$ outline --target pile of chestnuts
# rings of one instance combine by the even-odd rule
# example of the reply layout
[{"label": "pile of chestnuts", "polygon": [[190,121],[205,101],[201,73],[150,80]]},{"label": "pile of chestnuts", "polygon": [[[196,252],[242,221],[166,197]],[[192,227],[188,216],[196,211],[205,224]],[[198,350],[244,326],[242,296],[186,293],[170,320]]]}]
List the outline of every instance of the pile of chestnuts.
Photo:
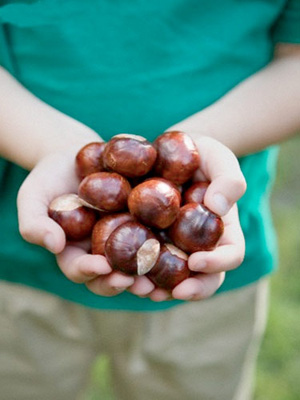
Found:
[{"label": "pile of chestnuts", "polygon": [[77,153],[75,161],[76,172],[80,180],[77,194],[65,194],[53,200],[49,207],[49,216],[62,226],[68,240],[76,242],[91,237],[91,253],[104,255],[113,269],[131,275],[146,275],[158,287],[171,290],[178,284],[191,275],[187,262],[189,253],[211,250],[215,247],[223,232],[223,220],[204,206],[203,201],[209,182],[193,182],[193,176],[199,165],[199,154],[193,141],[186,133],[176,131],[162,133],[152,144],[141,136],[120,133],[107,142],[93,142],[86,145]]}]

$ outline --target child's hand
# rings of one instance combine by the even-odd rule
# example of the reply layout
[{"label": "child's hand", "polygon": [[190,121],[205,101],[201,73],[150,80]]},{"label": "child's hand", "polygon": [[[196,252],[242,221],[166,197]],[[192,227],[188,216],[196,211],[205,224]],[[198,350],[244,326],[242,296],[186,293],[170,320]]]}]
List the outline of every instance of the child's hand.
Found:
[{"label": "child's hand", "polygon": [[[197,300],[207,298],[214,294],[224,281],[226,271],[236,268],[242,263],[245,251],[245,246],[243,234],[240,226],[236,202],[244,193],[246,189],[246,184],[236,158],[231,151],[220,143],[212,139],[205,137],[200,137],[197,143],[200,154],[200,166],[197,176],[200,179],[211,181],[206,193],[204,200],[205,205],[210,209],[223,217],[224,225],[224,232],[217,247],[212,251],[199,252],[192,254],[189,258],[189,266],[191,270],[199,273],[193,277],[185,280],[174,289],[171,296],[176,299],[191,300]],[[156,289],[149,294],[150,298],[156,301],[162,301],[169,298],[170,294],[161,289]],[[144,276],[142,281],[139,277],[129,290],[134,293],[141,294],[146,279]]]},{"label": "child's hand", "polygon": [[72,281],[78,283],[90,283],[91,289],[100,295],[111,296],[116,294],[133,284],[134,278],[112,271],[104,256],[88,254],[90,245],[89,240],[79,243],[66,243],[65,235],[62,229],[55,221],[48,217],[48,206],[53,198],[65,193],[77,193],[78,179],[75,174],[74,161],[74,151],[70,152],[54,153],[40,161],[28,176],[19,190],[18,201],[19,230],[23,238],[29,242],[43,246],[56,255],[58,264],[64,274]]},{"label": "child's hand", "polygon": [[[37,164],[24,182],[19,192],[18,199],[19,224],[21,234],[25,240],[45,247],[57,255],[57,262],[63,273],[73,282],[84,283],[94,293],[106,296],[113,296],[127,289],[132,293],[141,296],[148,296],[156,301],[164,300],[169,297],[168,293],[160,289],[154,289],[154,285],[145,277],[130,277],[118,272],[112,272],[111,268],[104,257],[100,255],[92,255],[88,253],[90,245],[89,240],[78,243],[66,243],[64,232],[58,224],[48,217],[48,206],[52,199],[64,193],[77,192],[78,182],[74,167],[74,152],[69,153],[55,153],[45,158]],[[199,252],[190,256],[189,265],[192,270],[204,272],[184,281],[173,290],[172,297],[179,299],[197,299],[209,297],[218,289],[224,279],[224,271],[235,268],[241,263],[244,256],[244,241],[239,222],[235,202],[243,195],[246,185],[235,156],[224,146],[210,138],[201,137],[198,144],[201,160],[198,176],[212,181],[205,196],[205,203],[211,210],[224,217],[225,230],[219,245],[213,252]]]}]

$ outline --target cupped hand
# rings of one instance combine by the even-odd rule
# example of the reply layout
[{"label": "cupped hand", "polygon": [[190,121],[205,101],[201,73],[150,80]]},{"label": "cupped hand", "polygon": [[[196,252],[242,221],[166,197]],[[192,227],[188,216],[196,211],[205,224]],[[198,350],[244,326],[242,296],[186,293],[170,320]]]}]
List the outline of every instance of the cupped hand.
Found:
[{"label": "cupped hand", "polygon": [[40,161],[30,173],[19,190],[17,202],[18,209],[19,229],[22,236],[28,242],[42,246],[56,255],[58,265],[67,278],[76,283],[85,283],[89,289],[98,294],[109,296],[115,295],[134,283],[134,278],[113,271],[104,256],[89,254],[90,240],[79,242],[67,242],[62,228],[48,216],[48,206],[55,197],[67,193],[77,193],[78,181],[75,171],[74,163],[75,153],[68,150],[62,153],[58,152],[51,154]]},{"label": "cupped hand", "polygon": [[[112,270],[104,256],[89,254],[90,245],[89,240],[81,242],[67,242],[62,228],[48,216],[48,207],[53,198],[65,193],[76,193],[79,181],[75,173],[74,162],[74,151],[60,153],[54,153],[42,159],[30,173],[19,190],[18,201],[19,229],[23,238],[29,242],[43,246],[56,255],[58,264],[64,274],[72,281],[78,283],[85,283],[89,290],[99,295],[108,296],[114,296],[125,290],[141,297],[149,297],[154,301],[162,301],[170,298],[170,293],[154,287],[153,283],[145,276],[136,277],[128,276]],[[244,256],[244,239],[240,226],[235,202],[245,193],[246,185],[237,160],[231,151],[220,143],[208,137],[200,137],[197,143],[200,155],[200,165],[194,179],[205,179],[211,182],[207,190],[204,201],[205,205],[213,211],[223,217],[225,227],[223,235],[218,245],[213,251],[193,253],[189,258],[189,266],[191,270],[197,272],[193,277],[186,280],[177,286],[173,291],[171,297],[176,299],[195,300],[211,296],[220,286],[224,279],[225,271],[238,267]]]},{"label": "cupped hand", "polygon": [[[196,142],[200,155],[200,163],[199,168],[195,175],[195,180],[207,180],[211,182],[204,197],[204,203],[209,209],[222,217],[224,224],[224,232],[215,249],[211,251],[204,251],[191,254],[188,261],[189,268],[196,273],[192,277],[187,279],[175,287],[171,294],[164,290],[160,289],[155,289],[149,293],[149,297],[155,301],[163,301],[171,298],[185,300],[198,300],[207,298],[213,295],[223,283],[226,271],[236,268],[242,263],[245,252],[245,243],[243,233],[239,222],[238,211],[236,203],[245,192],[246,188],[246,182],[240,169],[238,161],[234,154],[226,147],[219,142],[209,137],[200,137]],[[142,282],[138,285],[136,281],[134,286],[128,290],[138,288],[141,294]]]}]

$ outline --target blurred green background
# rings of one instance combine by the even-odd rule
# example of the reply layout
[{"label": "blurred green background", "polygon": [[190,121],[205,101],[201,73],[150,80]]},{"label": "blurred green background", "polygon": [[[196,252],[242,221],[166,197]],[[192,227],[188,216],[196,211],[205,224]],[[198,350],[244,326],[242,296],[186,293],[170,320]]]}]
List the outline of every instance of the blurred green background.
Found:
[{"label": "blurred green background", "polygon": [[[273,218],[277,233],[279,249],[279,264],[277,272],[271,277],[270,309],[266,333],[259,356],[256,376],[254,400],[299,400],[300,396],[300,227],[300,143],[300,137],[298,136],[282,144],[280,148],[277,177],[272,195]],[[108,360],[102,357],[95,365],[92,375],[92,383],[88,395],[83,400],[99,400],[101,392],[101,400],[114,400],[109,386]]]},{"label": "blurred green background", "polygon": [[254,400],[299,400],[300,396],[300,161],[300,138],[299,136],[284,143],[281,147],[279,158],[277,177],[272,196],[272,202],[273,218],[277,233],[279,249],[279,266],[277,271],[271,279],[270,308],[266,334],[264,339],[259,357],[256,378],[256,388]]}]

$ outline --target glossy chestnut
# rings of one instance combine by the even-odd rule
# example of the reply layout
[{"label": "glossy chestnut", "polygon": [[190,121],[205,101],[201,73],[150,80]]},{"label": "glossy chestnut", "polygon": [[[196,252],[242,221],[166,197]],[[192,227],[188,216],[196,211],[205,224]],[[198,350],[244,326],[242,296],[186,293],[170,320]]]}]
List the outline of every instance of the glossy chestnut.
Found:
[{"label": "glossy chestnut", "polygon": [[88,175],[96,172],[100,172],[105,170],[103,164],[102,156],[105,148],[106,144],[105,142],[91,142],[80,149],[76,156],[75,161],[75,166],[77,175],[81,180]]},{"label": "glossy chestnut", "polygon": [[152,168],[157,156],[156,150],[152,144],[144,138],[140,136],[131,134],[120,134],[113,137],[107,144],[103,154],[103,158],[104,166],[108,169],[116,172],[128,178],[134,178],[146,175]]},{"label": "glossy chestnut", "polygon": [[196,182],[186,189],[183,195],[183,204],[194,203],[203,204],[204,202],[204,197],[206,192],[209,185],[209,182],[203,181],[199,182]]},{"label": "glossy chestnut", "polygon": [[90,235],[97,219],[96,212],[89,208],[83,206],[76,194],[65,194],[58,197],[51,201],[48,210],[48,215],[60,225],[64,231],[68,240],[75,241],[79,241],[84,239]]},{"label": "glossy chestnut", "polygon": [[175,245],[187,253],[192,253],[198,251],[204,251],[211,250],[215,247],[223,232],[224,228],[222,219],[217,215],[213,213],[203,205],[194,203],[190,203],[181,207],[179,214],[176,220],[169,230],[170,237]]},{"label": "glossy chestnut", "polygon": [[192,139],[185,133],[178,131],[169,131],[171,132],[166,132],[161,135],[154,141],[154,145],[157,151],[157,157],[155,165],[155,171],[158,175],[171,181],[177,185],[181,185],[191,179],[198,167],[200,160],[197,148]]},{"label": "glossy chestnut", "polygon": [[127,208],[127,201],[131,188],[129,183],[126,178],[116,173],[104,172],[97,172],[99,173],[94,173],[87,176],[82,180],[79,186],[78,191],[79,198],[83,201],[86,206],[95,208],[101,211],[116,212],[123,210]]},{"label": "glossy chestnut", "polygon": [[171,244],[166,244],[161,247],[161,250],[157,261],[155,265],[147,275],[148,278],[158,287],[165,289],[169,291],[173,290],[177,285],[189,277],[191,272],[188,267],[188,258],[187,254],[175,246]]},{"label": "glossy chestnut", "polygon": [[159,178],[152,178],[134,187],[128,198],[128,205],[130,213],[145,225],[161,229],[164,229],[171,225],[175,220],[178,214],[180,208],[181,198],[179,191],[175,188],[173,184]]},{"label": "glossy chestnut", "polygon": [[150,271],[155,264],[159,255],[160,249],[160,244],[151,231],[139,223],[137,222],[128,222],[121,225],[112,232],[106,242],[105,247],[105,255],[109,263],[114,270],[117,270],[129,275],[143,275]]},{"label": "glossy chestnut", "polygon": [[129,213],[119,213],[115,214],[111,214],[103,217],[95,224],[93,229],[91,238],[92,254],[98,254],[105,255],[105,244],[110,235],[116,228],[125,223],[134,220],[134,217]]}]

